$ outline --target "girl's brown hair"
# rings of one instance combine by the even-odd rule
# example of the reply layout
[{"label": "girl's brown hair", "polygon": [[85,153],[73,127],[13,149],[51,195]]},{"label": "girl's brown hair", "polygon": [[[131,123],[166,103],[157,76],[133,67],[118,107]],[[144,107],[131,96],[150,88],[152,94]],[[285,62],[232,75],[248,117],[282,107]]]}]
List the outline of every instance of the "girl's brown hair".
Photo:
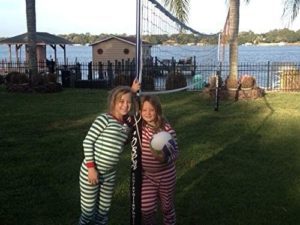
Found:
[{"label": "girl's brown hair", "polygon": [[146,96],[142,96],[141,101],[141,106],[140,104],[141,111],[145,102],[149,102],[154,108],[156,113],[156,117],[154,130],[157,132],[164,129],[166,121],[163,115],[161,104],[160,100],[158,96],[150,95],[144,95]]},{"label": "girl's brown hair", "polygon": [[131,93],[131,90],[129,86],[118,86],[116,87],[110,91],[108,98],[108,112],[111,113],[113,112],[116,104],[118,100],[120,100],[123,95],[129,93]]}]

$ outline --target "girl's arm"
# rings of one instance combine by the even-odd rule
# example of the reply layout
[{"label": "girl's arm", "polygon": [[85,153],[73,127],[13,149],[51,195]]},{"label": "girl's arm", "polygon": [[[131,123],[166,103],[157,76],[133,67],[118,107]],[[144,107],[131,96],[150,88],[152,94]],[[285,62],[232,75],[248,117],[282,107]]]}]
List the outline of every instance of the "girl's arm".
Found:
[{"label": "girl's arm", "polygon": [[170,126],[168,130],[165,130],[170,133],[172,135],[173,139],[172,139],[164,146],[163,150],[164,162],[168,163],[175,162],[177,160],[179,153],[177,141],[177,138],[175,130],[173,130]]},{"label": "girl's arm", "polygon": [[137,79],[135,79],[132,84],[131,86],[131,90],[133,93],[137,93],[138,91],[139,90],[140,90],[141,85]]},{"label": "girl's arm", "polygon": [[86,165],[88,168],[92,168],[95,167],[94,158],[94,145],[99,136],[106,126],[107,126],[108,120],[104,113],[98,117],[96,119],[93,123],[88,132],[83,142],[84,158],[85,156]]},{"label": "girl's arm", "polygon": [[84,155],[86,163],[86,165],[88,169],[88,180],[91,185],[95,185],[98,184],[99,180],[98,174],[94,160],[94,145],[97,139],[101,133],[107,125],[108,120],[107,119],[104,115],[104,114],[96,118],[89,130],[83,142]]},{"label": "girl's arm", "polygon": [[166,163],[168,164],[172,162],[175,162],[178,157],[178,146],[177,142],[176,133],[172,128],[168,126],[166,130],[168,132],[172,135],[173,138],[163,147],[162,151],[157,151],[150,146],[150,149],[154,158],[162,163]]}]

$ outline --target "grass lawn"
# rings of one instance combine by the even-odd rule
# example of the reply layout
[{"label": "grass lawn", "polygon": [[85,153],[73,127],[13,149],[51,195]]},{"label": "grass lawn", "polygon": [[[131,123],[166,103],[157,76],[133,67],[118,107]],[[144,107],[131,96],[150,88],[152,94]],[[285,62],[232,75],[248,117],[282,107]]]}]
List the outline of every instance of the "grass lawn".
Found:
[{"label": "grass lawn", "polygon": [[[251,101],[221,102],[219,112],[213,111],[213,103],[196,92],[183,92],[161,96],[165,114],[177,132],[180,150],[180,157],[177,162],[177,181],[176,208],[178,225],[300,225],[300,93],[269,93],[263,98]],[[7,93],[2,85],[0,89],[0,169],[1,173],[0,186],[0,225],[76,225],[80,214],[78,174],[83,155],[82,142],[92,122],[99,113],[105,111],[107,91],[103,90],[77,89],[67,89],[60,93],[50,94],[19,94]],[[110,225],[129,225],[129,168],[130,152],[128,147],[122,157],[119,165],[118,178],[110,215]]]}]

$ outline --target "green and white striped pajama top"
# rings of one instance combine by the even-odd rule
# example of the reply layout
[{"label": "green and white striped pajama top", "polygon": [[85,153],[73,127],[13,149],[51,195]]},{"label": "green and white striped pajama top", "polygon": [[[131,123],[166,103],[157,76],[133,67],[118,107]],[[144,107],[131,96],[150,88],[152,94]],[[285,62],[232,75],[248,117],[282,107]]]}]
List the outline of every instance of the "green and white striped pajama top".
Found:
[{"label": "green and white striped pajama top", "polygon": [[[125,144],[131,131],[127,124],[119,121],[110,114],[104,113],[97,117],[90,128],[83,142],[84,158],[80,171],[81,208],[82,212],[80,220],[80,224],[86,224],[95,218],[96,224],[106,224],[108,219],[107,215],[110,208],[111,202],[115,181],[116,171],[116,167]],[[99,185],[91,185],[88,181],[88,169],[85,162],[94,162],[96,168],[99,173]]]}]

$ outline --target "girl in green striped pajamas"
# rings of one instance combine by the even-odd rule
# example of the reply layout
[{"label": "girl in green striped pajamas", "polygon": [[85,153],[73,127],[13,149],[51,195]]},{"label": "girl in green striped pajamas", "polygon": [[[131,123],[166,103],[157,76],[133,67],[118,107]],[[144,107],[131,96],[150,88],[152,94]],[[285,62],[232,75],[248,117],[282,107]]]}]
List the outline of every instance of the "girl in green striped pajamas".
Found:
[{"label": "girl in green striped pajamas", "polygon": [[96,225],[102,225],[107,224],[108,218],[108,213],[110,208],[116,177],[116,167],[121,153],[130,133],[129,119],[128,114],[131,108],[132,100],[132,95],[131,91],[136,92],[140,87],[139,81],[134,81],[132,87],[121,86],[114,89],[111,92],[108,100],[109,108],[108,113],[100,114],[95,120],[89,130],[83,142],[84,155],[84,159],[80,169],[80,192],[81,196],[80,200],[81,204],[81,214],[79,223],[80,225],[89,224],[93,219]]}]

